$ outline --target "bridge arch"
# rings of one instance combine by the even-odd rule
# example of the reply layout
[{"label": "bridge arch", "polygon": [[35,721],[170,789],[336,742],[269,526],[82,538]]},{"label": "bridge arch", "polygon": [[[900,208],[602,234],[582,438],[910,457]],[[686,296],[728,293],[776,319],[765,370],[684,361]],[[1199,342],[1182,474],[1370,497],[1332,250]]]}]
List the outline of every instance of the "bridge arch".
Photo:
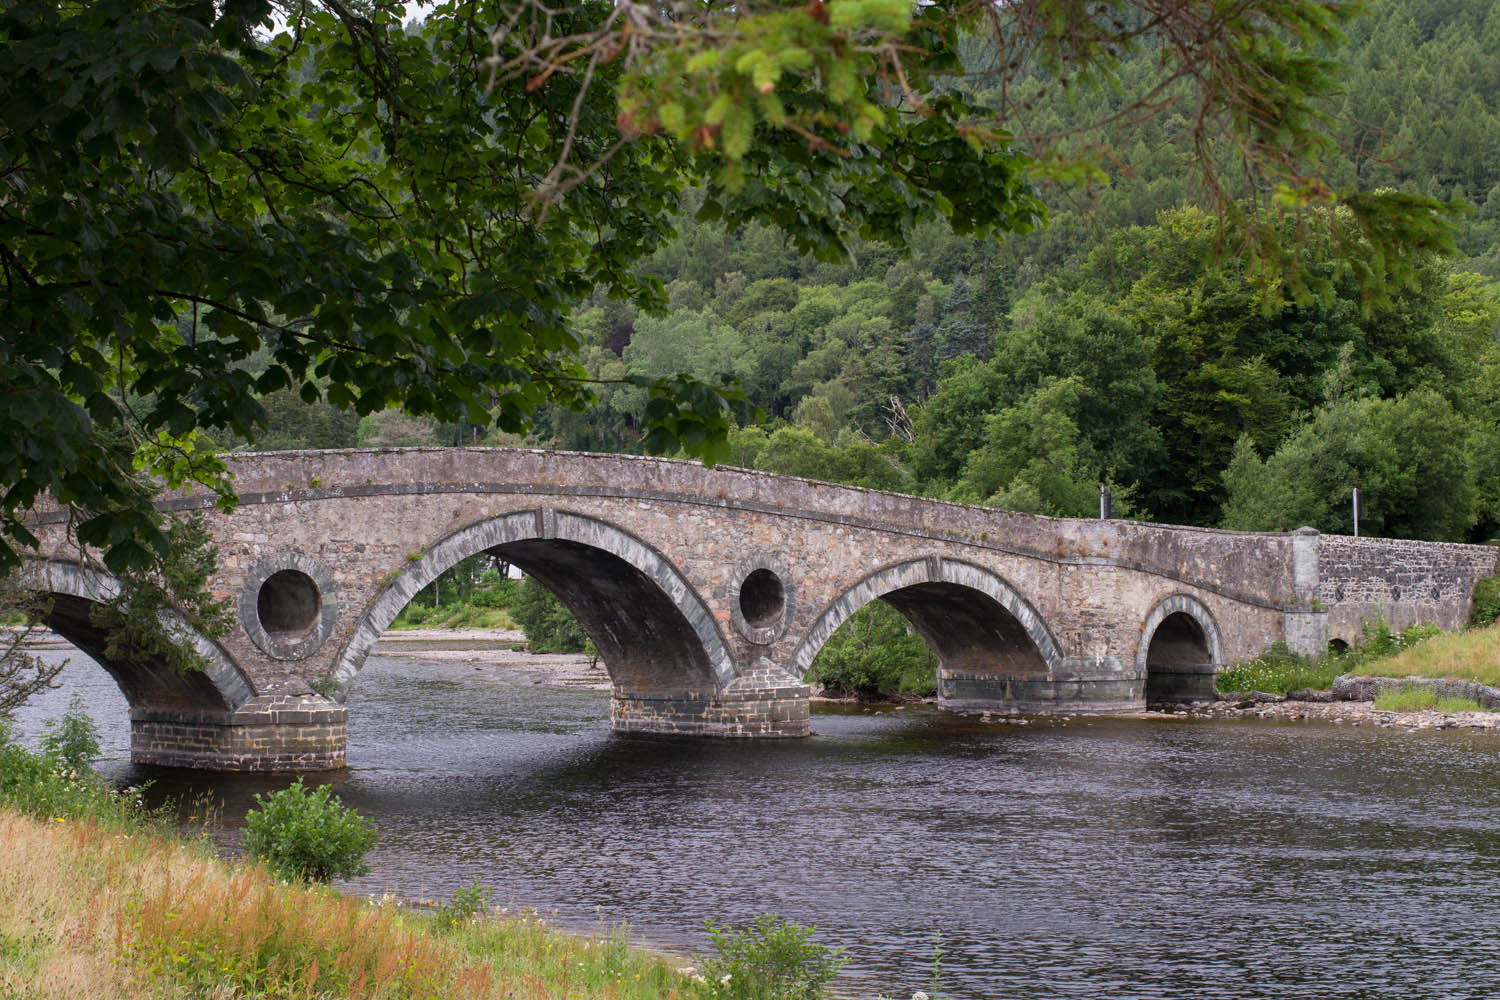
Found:
[{"label": "bridge arch", "polygon": [[1190,700],[1212,696],[1214,677],[1225,656],[1221,633],[1214,615],[1201,601],[1189,594],[1175,593],[1158,602],[1144,624],[1136,658],[1136,668],[1145,685],[1145,693],[1148,703]]},{"label": "bridge arch", "polygon": [[48,601],[51,606],[43,622],[102,666],[115,681],[131,707],[216,713],[236,711],[256,696],[253,686],[239,666],[219,645],[187,625],[178,615],[163,614],[163,624],[176,636],[190,643],[206,664],[202,671],[183,673],[162,662],[127,661],[107,656],[107,636],[89,620],[92,606],[118,597],[122,585],[113,576],[64,560],[33,560],[24,565],[17,576],[20,587]]},{"label": "bridge arch", "polygon": [[788,670],[798,677],[805,676],[817,654],[838,627],[862,607],[876,599],[885,599],[906,617],[941,658],[943,673],[1024,674],[1048,674],[1062,663],[1060,649],[1037,610],[1005,580],[987,569],[961,561],[932,556],[886,566],[867,576],[832,601],[802,639],[792,657]]},{"label": "bridge arch", "polygon": [[705,603],[666,557],[631,533],[602,520],[550,507],[500,515],[466,526],[439,540],[410,562],[375,597],[336,660],[331,674],[342,699],[381,634],[418,592],[459,561],[482,552],[495,552],[547,586],[574,614],[599,651],[617,689],[634,692],[716,690],[726,686],[738,676],[734,660]]}]

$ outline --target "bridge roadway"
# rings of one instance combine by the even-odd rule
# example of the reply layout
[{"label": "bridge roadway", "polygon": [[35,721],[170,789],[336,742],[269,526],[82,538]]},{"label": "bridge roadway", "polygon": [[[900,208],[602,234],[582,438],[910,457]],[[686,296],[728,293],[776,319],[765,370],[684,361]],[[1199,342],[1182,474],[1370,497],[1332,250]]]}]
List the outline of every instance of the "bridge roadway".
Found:
[{"label": "bridge roadway", "polygon": [[822,644],[858,607],[880,598],[897,608],[939,655],[938,704],[957,712],[1119,712],[1209,689],[1219,666],[1251,657],[1278,640],[1305,654],[1357,638],[1361,624],[1381,612],[1396,627],[1420,620],[1454,628],[1467,617],[1474,579],[1496,572],[1500,548],[1321,535],[1308,527],[1288,534],[1242,533],[1131,522],[1047,518],[681,461],[527,450],[409,449],[240,454],[229,458],[241,505],[225,515],[201,492],[172,497],[163,507],[204,512],[220,553],[211,588],[234,599],[239,623],[222,641],[192,637],[211,664],[203,674],[178,675],[162,664],[110,661],[87,610],[116,584],[80,566],[57,510],[36,515],[45,555],[28,570],[34,588],[54,598],[50,625],[109,669],[131,704],[132,754],[137,762],[225,770],[315,771],[344,765],[345,699],[379,635],[418,591],[464,557],[493,551],[543,582],[574,612],[597,647],[612,679],[611,722],[616,731],[734,737],[798,737],[809,733],[809,688],[802,680]]}]

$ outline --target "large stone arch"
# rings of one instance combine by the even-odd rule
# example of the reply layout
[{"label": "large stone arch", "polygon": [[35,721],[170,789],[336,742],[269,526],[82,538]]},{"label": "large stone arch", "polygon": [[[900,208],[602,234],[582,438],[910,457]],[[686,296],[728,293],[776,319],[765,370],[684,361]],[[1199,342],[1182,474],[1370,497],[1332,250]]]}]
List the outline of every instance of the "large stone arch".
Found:
[{"label": "large stone arch", "polygon": [[1190,594],[1174,593],[1159,601],[1143,624],[1136,657],[1136,669],[1143,682],[1147,701],[1154,703],[1190,701],[1211,698],[1214,690],[1214,678],[1224,659],[1222,635],[1215,616],[1203,602]]},{"label": "large stone arch", "polygon": [[106,656],[107,637],[90,622],[90,607],[118,597],[121,585],[113,576],[62,560],[33,560],[20,569],[18,585],[48,600],[50,608],[43,622],[101,665],[112,676],[135,713],[141,710],[220,713],[237,711],[256,696],[252,684],[234,660],[216,643],[189,627],[178,615],[163,614],[162,623],[177,637],[190,643],[204,661],[204,670],[183,673],[162,662],[126,662]]},{"label": "large stone arch", "polygon": [[836,629],[862,606],[882,598],[902,612],[941,657],[940,699],[945,680],[959,680],[973,676],[1014,677],[1023,675],[1049,677],[1062,663],[1060,648],[1037,610],[999,575],[971,563],[931,556],[887,566],[869,574],[832,601],[804,636],[790,660],[789,671],[797,677],[805,676],[818,652]]},{"label": "large stone arch", "polygon": [[618,691],[711,691],[727,687],[737,676],[736,664],[707,606],[669,560],[633,534],[604,521],[551,507],[500,515],[459,529],[435,543],[406,565],[377,595],[335,661],[332,676],[343,697],[381,634],[413,597],[443,572],[468,556],[492,550],[548,586],[576,616],[595,644]]}]

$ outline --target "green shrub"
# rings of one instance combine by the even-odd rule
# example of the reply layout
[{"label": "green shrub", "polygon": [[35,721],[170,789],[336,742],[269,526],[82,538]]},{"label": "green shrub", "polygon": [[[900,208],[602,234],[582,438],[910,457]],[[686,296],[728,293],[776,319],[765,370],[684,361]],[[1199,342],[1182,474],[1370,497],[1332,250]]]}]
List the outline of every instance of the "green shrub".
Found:
[{"label": "green shrub", "polygon": [[81,692],[74,691],[68,708],[60,718],[46,720],[40,742],[43,752],[73,770],[81,773],[88,771],[101,752],[97,727],[86,711],[86,704]]},{"label": "green shrub", "polygon": [[1382,615],[1372,622],[1366,622],[1362,627],[1362,639],[1348,655],[1356,667],[1372,660],[1395,655],[1425,640],[1441,634],[1442,630],[1432,623],[1419,623],[1399,632],[1393,632]]},{"label": "green shrub", "polygon": [[809,669],[807,679],[828,689],[859,695],[885,695],[900,692],[935,693],[938,658],[898,611],[883,601],[875,601],[860,609],[829,638]]},{"label": "green shrub", "polygon": [[1471,613],[1470,624],[1474,627],[1488,627],[1500,620],[1500,575],[1479,579],[1475,584],[1473,594],[1473,609]]},{"label": "green shrub", "polygon": [[0,804],[39,818],[87,818],[110,826],[135,829],[154,825],[161,818],[144,809],[142,789],[133,787],[117,791],[88,770],[77,770],[56,756],[31,752],[20,746],[0,739]]},{"label": "green shrub", "polygon": [[496,574],[486,574],[482,587],[474,592],[471,599],[472,604],[482,607],[502,609],[511,607],[517,601],[521,585],[519,581],[501,578]]},{"label": "green shrub", "polygon": [[458,889],[452,895],[447,903],[438,905],[434,911],[435,920],[440,927],[447,929],[456,928],[472,921],[484,913],[489,906],[494,890],[481,884],[477,876],[470,886]]},{"label": "green shrub", "polygon": [[702,959],[698,995],[706,1000],[819,1000],[827,995],[827,986],[845,962],[840,949],[833,949],[811,940],[815,929],[783,920],[775,914],[764,914],[742,931],[708,922],[707,931],[718,956]]},{"label": "green shrub", "polygon": [[290,787],[264,797],[255,795],[258,808],[248,811],[242,841],[246,853],[264,861],[279,878],[329,882],[335,877],[352,878],[370,871],[363,859],[379,840],[372,821],[345,807],[326,784],[310,792],[299,777]]},{"label": "green shrub", "polygon": [[521,583],[510,612],[515,622],[525,632],[531,651],[561,653],[594,652],[593,647],[572,613],[544,586],[528,575]]}]

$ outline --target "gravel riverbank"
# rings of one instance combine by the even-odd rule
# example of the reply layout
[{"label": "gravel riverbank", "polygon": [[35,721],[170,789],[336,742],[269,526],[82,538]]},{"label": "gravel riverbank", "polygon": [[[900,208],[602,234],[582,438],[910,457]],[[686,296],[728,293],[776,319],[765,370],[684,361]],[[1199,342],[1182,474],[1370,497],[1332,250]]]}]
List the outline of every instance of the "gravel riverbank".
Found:
[{"label": "gravel riverbank", "polygon": [[1377,709],[1372,701],[1274,700],[1278,696],[1254,695],[1242,699],[1195,703],[1169,713],[1203,717],[1272,719],[1290,721],[1305,721],[1414,730],[1464,728],[1490,730],[1500,729],[1500,713],[1481,711],[1446,713],[1435,710],[1396,712]]},{"label": "gravel riverbank", "polygon": [[470,663],[475,671],[488,671],[530,684],[576,689],[611,690],[610,679],[602,663],[582,654],[529,653],[526,649],[526,637],[521,631],[491,630],[422,629],[385,632],[372,651],[373,655],[411,657],[432,660],[460,660]]}]

